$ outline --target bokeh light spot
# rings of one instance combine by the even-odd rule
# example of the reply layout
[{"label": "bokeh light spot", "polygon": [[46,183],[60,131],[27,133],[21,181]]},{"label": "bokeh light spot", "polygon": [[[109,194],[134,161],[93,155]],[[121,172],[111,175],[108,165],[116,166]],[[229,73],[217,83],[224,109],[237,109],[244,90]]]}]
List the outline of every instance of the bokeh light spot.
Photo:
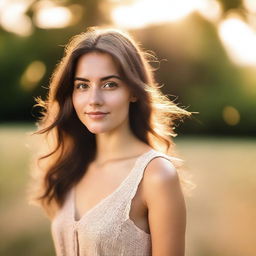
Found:
[{"label": "bokeh light spot", "polygon": [[251,12],[252,12],[256,13],[256,1],[254,0],[244,0],[244,4],[245,8]]},{"label": "bokeh light spot", "polygon": [[219,3],[215,0],[178,0],[180,1],[172,0],[138,0],[131,3],[132,4],[122,5],[120,0],[120,5],[115,8],[112,13],[112,17],[113,21],[116,25],[120,27],[131,28],[140,28],[152,24],[167,22],[175,22],[180,20],[186,17],[194,11],[198,11],[203,16],[208,19],[213,20],[219,19],[221,15],[221,8]]},{"label": "bokeh light spot", "polygon": [[198,1],[197,4],[197,9],[200,14],[205,18],[209,20],[215,22],[213,21],[218,21],[222,18],[221,17],[223,11],[220,3],[214,0],[205,0],[203,1]]},{"label": "bokeh light spot", "polygon": [[240,121],[240,115],[237,109],[231,106],[226,106],[225,108],[224,106],[223,113],[223,118],[225,122],[229,125],[233,126],[237,125]]},{"label": "bokeh light spot", "polygon": [[256,65],[256,32],[247,24],[238,17],[233,16],[233,17],[228,18],[221,22],[218,30],[220,38],[222,41],[230,57],[236,64],[241,65]]},{"label": "bokeh light spot", "polygon": [[66,27],[71,24],[72,18],[72,13],[68,8],[64,7],[59,7],[57,6],[53,7],[49,6],[51,7],[46,7],[39,9],[38,10],[35,15],[34,20],[37,26],[41,28],[47,29],[52,28],[62,28]]},{"label": "bokeh light spot", "polygon": [[33,90],[34,88],[43,77],[44,76],[46,71],[46,67],[44,63],[40,61],[32,61],[34,62],[30,63],[26,69],[21,77],[21,82],[20,80],[21,86],[22,88],[27,91]]},{"label": "bokeh light spot", "polygon": [[29,5],[31,4],[32,0],[26,0],[28,1],[20,0],[22,1],[3,2],[0,9],[0,23],[3,28],[7,31],[13,33],[14,33],[20,36],[29,36],[33,33],[33,28],[31,20],[25,13]]}]

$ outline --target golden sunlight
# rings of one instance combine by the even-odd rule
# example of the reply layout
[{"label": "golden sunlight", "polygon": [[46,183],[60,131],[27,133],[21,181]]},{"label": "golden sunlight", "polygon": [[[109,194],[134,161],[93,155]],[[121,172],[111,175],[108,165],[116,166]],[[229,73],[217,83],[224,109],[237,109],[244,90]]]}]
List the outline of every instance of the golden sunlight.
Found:
[{"label": "golden sunlight", "polygon": [[230,57],[236,64],[241,65],[256,65],[256,32],[251,29],[250,26],[238,17],[237,16],[233,16],[228,18],[221,22],[218,29],[219,35]]},{"label": "golden sunlight", "polygon": [[67,26],[71,23],[72,19],[72,13],[70,9],[65,7],[57,6],[56,6],[52,3],[48,1],[40,1],[38,6],[36,8],[37,10],[35,14],[34,19],[35,22],[38,27],[46,29],[57,28],[63,28]]},{"label": "golden sunlight", "polygon": [[198,1],[197,4],[197,9],[200,14],[205,18],[211,21],[216,22],[214,21],[219,21],[221,18],[222,12],[222,8],[220,3],[216,1],[208,0],[204,0],[206,1]]},{"label": "golden sunlight", "polygon": [[157,0],[159,1],[151,0],[138,0],[129,5],[123,5],[121,4],[114,9],[112,13],[112,18],[115,24],[118,26],[126,28],[135,28],[144,27],[151,24],[166,22],[170,21],[174,22],[180,20],[184,18],[194,11],[198,11],[201,15],[208,19],[213,20],[219,19],[221,12],[221,8],[219,3],[215,0]]},{"label": "golden sunlight", "polygon": [[244,0],[244,5],[246,8],[248,10],[253,13],[253,12],[256,13],[256,1],[254,0]]},{"label": "golden sunlight", "polygon": [[2,0],[0,7],[0,23],[3,28],[7,31],[13,33],[14,33],[20,36],[28,36],[32,34],[33,30],[33,28],[31,20],[25,13],[28,7],[33,1],[34,0],[22,0],[6,1]]}]

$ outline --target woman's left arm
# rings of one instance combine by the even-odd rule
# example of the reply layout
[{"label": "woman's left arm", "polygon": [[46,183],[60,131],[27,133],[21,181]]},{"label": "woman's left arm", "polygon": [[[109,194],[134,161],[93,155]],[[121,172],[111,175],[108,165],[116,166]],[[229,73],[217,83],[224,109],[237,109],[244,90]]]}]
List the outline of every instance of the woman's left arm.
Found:
[{"label": "woman's left arm", "polygon": [[180,181],[176,170],[172,163],[166,159],[158,157],[153,159],[149,164],[145,173],[144,192],[144,196],[145,202],[148,208],[148,217],[152,243],[152,256],[184,256],[185,252],[185,240],[186,218],[186,209],[185,202],[181,187]]}]

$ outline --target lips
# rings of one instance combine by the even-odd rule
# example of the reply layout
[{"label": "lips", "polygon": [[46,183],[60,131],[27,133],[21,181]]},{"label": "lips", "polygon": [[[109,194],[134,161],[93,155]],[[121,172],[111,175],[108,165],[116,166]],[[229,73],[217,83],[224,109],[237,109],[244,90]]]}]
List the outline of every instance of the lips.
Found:
[{"label": "lips", "polygon": [[96,111],[98,112],[89,112],[86,114],[93,115],[97,115],[108,114],[106,112],[102,112]]},{"label": "lips", "polygon": [[94,120],[98,120],[103,118],[109,113],[104,112],[100,112],[99,111],[95,112],[89,112],[85,114],[88,114],[89,117]]}]

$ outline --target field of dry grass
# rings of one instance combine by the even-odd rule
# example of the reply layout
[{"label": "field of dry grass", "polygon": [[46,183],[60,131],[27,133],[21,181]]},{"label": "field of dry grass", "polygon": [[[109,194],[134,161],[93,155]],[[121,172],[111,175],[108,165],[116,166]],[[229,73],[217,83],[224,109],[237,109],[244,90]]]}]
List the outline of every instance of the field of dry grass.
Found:
[{"label": "field of dry grass", "polygon": [[[187,226],[187,243],[186,256],[256,256],[256,238],[255,234],[256,222],[256,138],[232,138],[210,137],[183,137],[174,139],[180,156],[185,160],[185,166],[190,174],[192,180],[197,186],[186,198],[188,219]],[[26,201],[26,186],[29,175],[29,159],[34,146],[31,139],[26,133],[33,130],[33,126],[25,125],[12,126],[8,125],[0,125],[0,193],[1,197],[0,204],[0,226],[1,234],[0,255],[29,255],[54,255],[50,231],[50,223],[40,210],[33,206],[29,206]]]}]

